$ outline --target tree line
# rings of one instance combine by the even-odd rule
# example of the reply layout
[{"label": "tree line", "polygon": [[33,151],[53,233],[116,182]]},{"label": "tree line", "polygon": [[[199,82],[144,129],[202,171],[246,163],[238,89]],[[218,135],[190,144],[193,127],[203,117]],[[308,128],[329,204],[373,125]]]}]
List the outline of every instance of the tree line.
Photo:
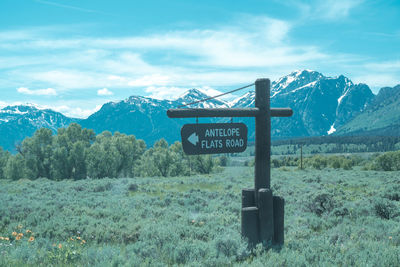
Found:
[{"label": "tree line", "polygon": [[185,156],[180,141],[170,145],[163,139],[156,142],[152,147],[147,149],[144,141],[136,138],[132,135],[127,135],[117,132],[113,135],[110,131],[105,131],[97,136],[92,129],[83,129],[79,124],[73,123],[68,128],[59,128],[55,136],[50,129],[42,128],[36,131],[32,137],[27,137],[17,147],[17,154],[13,155],[0,147],[0,178],[16,180],[21,178],[34,179],[43,177],[54,180],[72,179],[76,180],[88,178],[156,176],[183,176],[197,173],[204,174],[214,171],[222,161],[210,156]]},{"label": "tree line", "polygon": [[[372,152],[395,151],[400,149],[400,135],[395,136],[322,136],[310,137],[296,138],[284,140],[276,140],[272,141],[272,146],[292,146],[296,149],[300,148],[301,145],[306,146],[316,145],[320,146],[324,145],[327,147],[327,151],[323,151],[326,153],[341,153],[364,152]],[[322,151],[315,151],[316,154]]]}]

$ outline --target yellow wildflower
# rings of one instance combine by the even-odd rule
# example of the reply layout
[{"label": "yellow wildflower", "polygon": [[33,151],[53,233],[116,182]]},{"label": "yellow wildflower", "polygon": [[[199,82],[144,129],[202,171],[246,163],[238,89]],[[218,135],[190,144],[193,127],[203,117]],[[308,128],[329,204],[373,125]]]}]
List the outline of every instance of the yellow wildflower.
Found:
[{"label": "yellow wildflower", "polygon": [[59,250],[60,249],[62,248],[62,244],[60,243],[58,246]]},{"label": "yellow wildflower", "polygon": [[82,239],[81,244],[85,244],[86,242],[87,241],[83,240]]},{"label": "yellow wildflower", "polygon": [[13,231],[15,232],[12,232],[12,236],[17,236],[17,232]]},{"label": "yellow wildflower", "polygon": [[78,237],[75,238],[78,240],[80,240],[82,238],[78,236]]},{"label": "yellow wildflower", "polygon": [[5,237],[4,240],[9,241],[9,238],[7,237]]},{"label": "yellow wildflower", "polygon": [[14,239],[19,240],[22,238],[20,235],[19,235]]},{"label": "yellow wildflower", "polygon": [[32,236],[31,236],[28,241],[31,242],[32,242],[36,239]]},{"label": "yellow wildflower", "polygon": [[69,239],[72,241],[74,241],[74,238],[72,237]]},{"label": "yellow wildflower", "polygon": [[26,230],[26,233],[32,233],[32,231],[30,230]]},{"label": "yellow wildflower", "polygon": [[18,229],[21,229],[23,227],[20,223],[18,226]]}]

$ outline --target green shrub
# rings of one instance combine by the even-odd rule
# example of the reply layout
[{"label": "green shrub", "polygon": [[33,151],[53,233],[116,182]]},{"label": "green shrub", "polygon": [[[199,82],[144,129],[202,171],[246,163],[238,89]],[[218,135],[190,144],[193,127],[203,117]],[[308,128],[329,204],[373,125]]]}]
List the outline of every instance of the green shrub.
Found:
[{"label": "green shrub", "polygon": [[224,167],[226,167],[228,164],[228,160],[229,160],[227,156],[225,155],[223,155],[218,158],[218,162],[219,166]]},{"label": "green shrub", "polygon": [[[271,183],[274,194],[285,197],[285,243],[282,249],[265,250],[260,246],[251,252],[247,250],[247,245],[240,232],[241,188],[246,188],[253,185],[252,168],[241,167],[227,167],[223,174],[195,175],[189,177],[141,177],[117,179],[88,179],[73,181],[53,181],[49,179],[23,180],[16,181],[0,180],[0,238],[0,266],[113,266],[175,266],[179,265],[200,266],[400,266],[400,233],[398,212],[400,203],[396,201],[399,183],[397,173],[348,171],[314,170],[284,172],[274,168]],[[24,237],[18,243],[13,240],[13,231],[24,232]],[[67,242],[78,235],[88,243]],[[27,229],[31,230],[35,238],[34,242],[29,242]],[[130,194],[129,189],[135,190],[136,184],[138,188],[138,193]]]},{"label": "green shrub", "polygon": [[0,146],[0,179],[4,179],[5,177],[5,171],[8,159],[9,159],[10,155],[11,154],[7,151],[4,151]]},{"label": "green shrub", "polygon": [[143,140],[138,140],[132,135],[128,136],[123,134],[106,131],[96,136],[92,130],[82,129],[80,125],[73,123],[67,128],[58,129],[57,135],[53,135],[51,130],[43,128],[37,130],[33,136],[25,139],[19,148],[17,155],[12,156],[0,149],[0,178],[15,180],[23,178],[36,179],[40,177],[44,177],[54,180],[95,178],[118,177],[155,176],[187,176],[194,173],[207,174],[220,170],[219,166],[227,166],[228,158],[224,155],[218,158],[208,155],[188,156],[184,154],[181,143],[176,142],[170,146],[164,139],[157,141],[152,148],[147,150]]},{"label": "green shrub", "polygon": [[332,156],[329,162],[329,166],[333,168],[337,169],[341,168],[341,162],[339,157],[335,156],[333,158]]},{"label": "green shrub", "polygon": [[308,197],[309,201],[306,204],[306,208],[311,212],[319,216],[323,215],[322,214],[331,212],[337,205],[337,204],[334,199],[332,194],[327,192],[319,192],[317,193],[312,195]]},{"label": "green shrub", "polygon": [[320,170],[327,167],[328,163],[328,161],[326,157],[319,155],[315,155],[317,156],[307,157],[309,158],[304,158],[303,163],[304,166],[307,167],[312,167],[312,168]]},{"label": "green shrub", "polygon": [[8,158],[4,173],[5,178],[13,180],[17,180],[19,179],[26,178],[28,173],[25,164],[24,158],[19,154],[15,155],[17,156],[11,156]]},{"label": "green shrub", "polygon": [[109,182],[106,182],[108,183],[97,185],[93,190],[93,192],[103,192],[111,190],[112,186],[113,185]]},{"label": "green shrub", "polygon": [[398,209],[396,207],[390,200],[380,198],[376,200],[374,204],[374,208],[376,215],[383,219],[387,219],[387,220],[395,217],[399,215],[398,213]]},{"label": "green shrub", "polygon": [[370,168],[374,170],[393,171],[399,171],[400,169],[400,151],[394,151],[390,152],[387,152],[378,156],[374,161]]},{"label": "green shrub", "polygon": [[[360,162],[359,158],[355,157],[353,160],[353,157],[337,156],[332,156],[314,155],[316,156],[308,157],[304,158],[303,162],[303,166],[306,168],[313,168],[319,170],[329,167],[336,169],[343,168],[341,169],[347,170],[351,170],[353,166]],[[298,164],[298,166],[300,166],[300,162],[296,161]]]},{"label": "green shrub", "polygon": [[400,201],[400,185],[393,185],[393,188],[392,186],[383,193],[383,198],[385,198],[394,201]]},{"label": "green shrub", "polygon": [[138,189],[138,185],[134,183],[130,184],[129,183],[128,190],[132,192],[136,192]]}]

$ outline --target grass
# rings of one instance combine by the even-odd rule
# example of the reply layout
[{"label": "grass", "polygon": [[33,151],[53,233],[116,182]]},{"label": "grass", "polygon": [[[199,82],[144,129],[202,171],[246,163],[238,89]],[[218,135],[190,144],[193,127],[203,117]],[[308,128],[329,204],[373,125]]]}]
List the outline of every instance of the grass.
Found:
[{"label": "grass", "polygon": [[[247,251],[246,243],[240,236],[241,189],[254,187],[253,167],[226,167],[222,173],[210,175],[198,175],[190,177],[83,180],[54,182],[46,179],[10,181],[0,179],[0,238],[0,266],[134,266],[149,265],[230,266],[234,265],[245,266],[396,266],[400,266],[400,201],[393,197],[393,192],[400,189],[400,172],[389,172],[350,170],[300,170],[296,168],[272,169],[272,187],[274,194],[285,197],[285,244],[281,251],[272,250],[265,251],[259,248],[252,252]],[[18,241],[13,232],[25,234]],[[35,240],[28,241],[31,235]]]}]

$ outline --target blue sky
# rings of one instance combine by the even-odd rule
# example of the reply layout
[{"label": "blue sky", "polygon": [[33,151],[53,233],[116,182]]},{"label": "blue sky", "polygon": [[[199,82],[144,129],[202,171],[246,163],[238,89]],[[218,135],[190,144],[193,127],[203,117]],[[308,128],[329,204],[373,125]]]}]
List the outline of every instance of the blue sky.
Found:
[{"label": "blue sky", "polygon": [[54,109],[70,116],[85,117],[91,114],[105,102],[124,99],[132,95],[143,95],[158,98],[174,99],[189,88],[200,88],[212,94],[248,84],[261,77],[276,79],[298,69],[313,69],[327,76],[345,75],[356,83],[367,83],[375,93],[382,87],[400,84],[400,1],[354,0],[263,1],[259,0],[202,1],[182,0],[159,1],[53,0],[0,0],[0,106],[29,102]]}]

